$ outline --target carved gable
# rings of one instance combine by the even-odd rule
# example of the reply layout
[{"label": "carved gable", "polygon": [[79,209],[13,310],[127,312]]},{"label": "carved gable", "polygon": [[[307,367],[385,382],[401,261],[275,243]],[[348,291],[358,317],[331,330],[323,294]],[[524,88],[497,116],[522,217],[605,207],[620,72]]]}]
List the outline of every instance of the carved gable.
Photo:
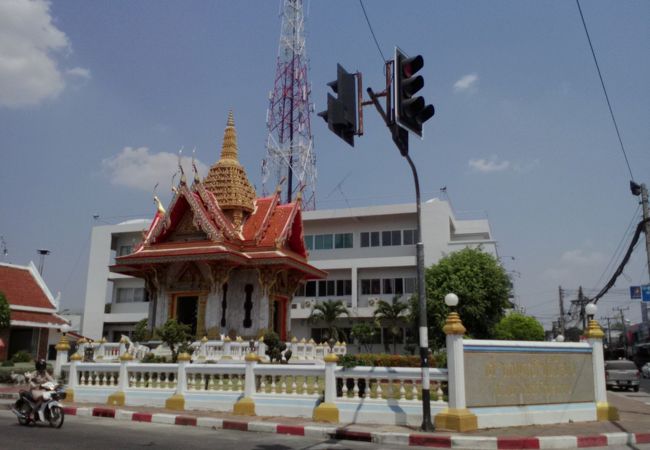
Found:
[{"label": "carved gable", "polygon": [[181,241],[182,242],[186,241],[205,240],[209,239],[205,232],[198,227],[194,219],[194,215],[192,211],[188,209],[185,213],[169,236],[168,241],[175,242]]}]

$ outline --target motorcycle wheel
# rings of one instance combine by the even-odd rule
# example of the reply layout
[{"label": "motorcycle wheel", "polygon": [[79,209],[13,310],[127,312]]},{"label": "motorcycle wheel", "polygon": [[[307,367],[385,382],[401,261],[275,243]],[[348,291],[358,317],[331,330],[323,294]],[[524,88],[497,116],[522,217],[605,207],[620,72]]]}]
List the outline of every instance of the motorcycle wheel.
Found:
[{"label": "motorcycle wheel", "polygon": [[16,402],[15,407],[16,410],[21,413],[25,417],[21,418],[19,416],[18,420],[19,424],[24,426],[30,424],[30,419],[32,412],[32,410],[28,403],[21,399]]},{"label": "motorcycle wheel", "polygon": [[54,406],[51,408],[47,408],[45,411],[45,418],[49,423],[50,427],[56,428],[60,428],[63,424],[64,420],[64,412],[62,408],[58,406]]}]

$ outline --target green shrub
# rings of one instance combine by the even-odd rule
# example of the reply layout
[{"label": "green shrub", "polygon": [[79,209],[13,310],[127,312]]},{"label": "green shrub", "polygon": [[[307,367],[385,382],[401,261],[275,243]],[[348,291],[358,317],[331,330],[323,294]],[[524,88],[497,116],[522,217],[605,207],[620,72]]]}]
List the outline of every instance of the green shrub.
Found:
[{"label": "green shrub", "polygon": [[165,363],[167,362],[165,357],[163,356],[157,356],[152,353],[148,353],[142,358],[141,362],[144,363]]},{"label": "green shrub", "polygon": [[[339,360],[339,364],[345,368],[351,368],[357,366],[384,367],[420,367],[420,356],[404,355],[382,354],[358,354],[354,355],[348,354],[343,356]],[[429,367],[438,367],[438,357],[431,357],[429,360]]]},{"label": "green shrub", "polygon": [[28,352],[24,350],[21,350],[17,352],[10,358],[13,363],[27,362],[32,362],[33,360],[32,355]]},{"label": "green shrub", "polygon": [[3,361],[1,365],[3,367],[13,367],[15,363],[10,360],[6,360],[8,361]]}]

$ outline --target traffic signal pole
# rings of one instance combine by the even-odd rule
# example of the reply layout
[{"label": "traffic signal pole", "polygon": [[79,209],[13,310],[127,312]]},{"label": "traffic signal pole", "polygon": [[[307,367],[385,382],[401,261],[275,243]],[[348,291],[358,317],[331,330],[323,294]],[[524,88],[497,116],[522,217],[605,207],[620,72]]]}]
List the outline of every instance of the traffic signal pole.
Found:
[{"label": "traffic signal pole", "polygon": [[416,252],[418,296],[419,314],[419,343],[422,378],[422,415],[423,419],[421,427],[422,431],[433,431],[434,427],[431,419],[430,394],[429,355],[426,297],[425,293],[424,264],[424,254],[421,227],[421,204],[419,178],[416,168],[408,152],[408,133],[402,128],[396,125],[388,116],[379,103],[378,97],[370,87],[367,91],[374,105],[387,126],[391,131],[393,139],[401,154],[407,161],[412,171],[415,188],[416,200],[417,237]]}]

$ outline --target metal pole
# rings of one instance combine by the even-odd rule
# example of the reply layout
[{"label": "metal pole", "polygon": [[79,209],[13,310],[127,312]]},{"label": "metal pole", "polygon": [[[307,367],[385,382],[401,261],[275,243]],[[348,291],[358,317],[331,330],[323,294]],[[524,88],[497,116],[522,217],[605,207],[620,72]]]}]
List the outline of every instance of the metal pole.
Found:
[{"label": "metal pole", "polygon": [[423,247],[421,227],[421,204],[419,180],[416,168],[410,156],[407,154],[404,156],[408,162],[413,174],[416,196],[417,236],[416,251],[418,294],[419,312],[419,327],[420,355],[422,375],[422,391],[423,413],[422,430],[431,432],[434,428],[431,420],[430,397],[430,376],[429,372],[427,310],[425,288],[424,252]]},{"label": "metal pole", "polygon": [[422,401],[423,419],[421,429],[425,431],[433,431],[434,427],[431,419],[429,359],[427,314],[424,273],[424,256],[421,227],[421,205],[419,179],[416,168],[408,153],[408,133],[402,128],[394,124],[384,111],[379,103],[377,96],[372,89],[368,87],[367,91],[374,105],[387,126],[391,131],[393,139],[401,154],[405,157],[411,168],[415,186],[416,198],[417,234],[416,255],[419,313],[419,327],[420,353],[422,376]]},{"label": "metal pole", "polygon": [[[645,184],[641,184],[641,199],[643,218],[645,222],[645,238],[646,244],[647,268],[650,281],[650,221],[647,221],[650,217],[649,207],[648,192],[647,188]],[[642,301],[641,304],[642,321],[646,323],[648,322],[648,312],[647,303]]]}]

